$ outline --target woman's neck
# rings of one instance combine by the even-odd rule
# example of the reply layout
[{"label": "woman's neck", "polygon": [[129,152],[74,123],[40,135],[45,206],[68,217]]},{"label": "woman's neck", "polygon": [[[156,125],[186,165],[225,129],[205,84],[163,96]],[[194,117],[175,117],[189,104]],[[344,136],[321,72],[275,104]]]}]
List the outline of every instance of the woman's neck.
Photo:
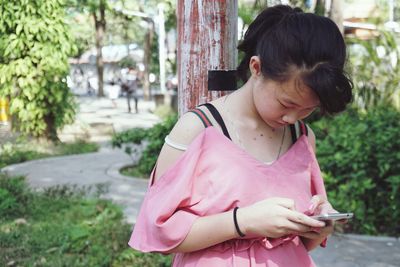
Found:
[{"label": "woman's neck", "polygon": [[265,123],[262,119],[255,107],[254,100],[252,85],[251,81],[249,81],[240,88],[232,93],[228,96],[229,106],[229,113],[232,118],[239,118],[241,119],[236,122],[243,125],[240,126],[245,126],[251,129],[256,129],[260,127],[260,125],[265,125]]}]

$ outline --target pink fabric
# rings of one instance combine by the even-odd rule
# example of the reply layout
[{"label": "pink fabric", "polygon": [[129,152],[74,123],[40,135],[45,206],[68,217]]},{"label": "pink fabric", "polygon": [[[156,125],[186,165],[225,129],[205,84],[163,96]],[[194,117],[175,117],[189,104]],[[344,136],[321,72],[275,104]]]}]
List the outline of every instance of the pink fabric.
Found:
[{"label": "pink fabric", "polygon": [[[129,243],[132,248],[145,252],[165,252],[177,246],[184,240],[196,218],[232,210],[236,206],[242,207],[270,197],[284,197],[294,199],[298,211],[307,212],[311,197],[315,194],[326,195],[324,186],[319,167],[314,154],[306,136],[301,136],[298,140],[287,152],[271,165],[267,165],[259,161],[234,144],[217,130],[212,127],[208,127],[194,140],[174,165],[165,172],[155,184],[150,186],[146,195]],[[271,267],[280,266],[291,266],[304,267],[315,266],[298,236],[289,236],[284,238],[274,239],[261,237],[253,238],[233,239],[203,250],[189,253],[179,253],[175,255],[173,266],[267,266]]]}]

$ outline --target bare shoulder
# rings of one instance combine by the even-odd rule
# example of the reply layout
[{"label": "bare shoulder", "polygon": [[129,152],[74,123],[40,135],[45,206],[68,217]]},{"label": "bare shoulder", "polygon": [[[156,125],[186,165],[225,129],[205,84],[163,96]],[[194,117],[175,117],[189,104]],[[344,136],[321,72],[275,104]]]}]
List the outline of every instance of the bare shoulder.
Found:
[{"label": "bare shoulder", "polygon": [[306,124],[306,125],[308,132],[308,140],[312,147],[314,151],[315,154],[316,152],[316,137],[313,131],[310,126]]},{"label": "bare shoulder", "polygon": [[[175,143],[183,146],[187,146],[204,130],[204,126],[199,118],[195,114],[188,112],[181,117],[168,135],[169,139]],[[169,168],[173,165],[184,152],[184,151],[174,148],[165,143],[164,144],[158,158],[157,162],[157,166],[155,174],[155,181]]]},{"label": "bare shoulder", "polygon": [[187,112],[180,118],[173,128],[169,134],[169,139],[177,143],[188,146],[198,134],[204,130],[204,126],[199,118],[195,114],[191,112]]}]

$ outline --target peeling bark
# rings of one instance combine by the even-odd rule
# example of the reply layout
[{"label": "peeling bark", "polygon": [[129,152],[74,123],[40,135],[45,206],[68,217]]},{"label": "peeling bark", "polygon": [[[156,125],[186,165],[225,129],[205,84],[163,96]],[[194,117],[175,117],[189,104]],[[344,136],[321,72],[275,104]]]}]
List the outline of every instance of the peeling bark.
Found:
[{"label": "peeling bark", "polygon": [[177,10],[178,24],[178,79],[179,83],[178,94],[178,110],[180,115],[200,104],[213,100],[225,94],[225,92],[208,92],[207,87],[207,76],[208,70],[222,70],[235,69],[237,64],[237,27],[238,9],[237,0],[178,0]]}]

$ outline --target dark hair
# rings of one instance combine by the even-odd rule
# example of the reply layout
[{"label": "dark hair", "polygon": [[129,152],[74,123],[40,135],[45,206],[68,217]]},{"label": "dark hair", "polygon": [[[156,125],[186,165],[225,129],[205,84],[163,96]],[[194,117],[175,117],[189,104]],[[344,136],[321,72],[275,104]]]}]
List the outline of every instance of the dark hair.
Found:
[{"label": "dark hair", "polygon": [[293,72],[293,67],[300,71],[299,76],[303,82],[315,92],[320,100],[322,110],[329,113],[341,112],[352,99],[352,83],[343,70],[346,59],[346,47],[343,37],[335,23],[328,18],[309,13],[303,13],[300,8],[293,8],[283,5],[278,5],[263,10],[251,24],[245,34],[243,41],[239,44],[238,49],[246,54],[237,69],[239,79],[246,82],[249,76],[249,65],[251,57],[256,55],[260,57],[262,74],[269,79],[281,81],[288,79]]}]

